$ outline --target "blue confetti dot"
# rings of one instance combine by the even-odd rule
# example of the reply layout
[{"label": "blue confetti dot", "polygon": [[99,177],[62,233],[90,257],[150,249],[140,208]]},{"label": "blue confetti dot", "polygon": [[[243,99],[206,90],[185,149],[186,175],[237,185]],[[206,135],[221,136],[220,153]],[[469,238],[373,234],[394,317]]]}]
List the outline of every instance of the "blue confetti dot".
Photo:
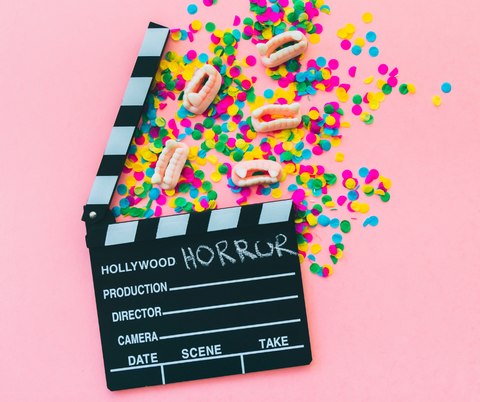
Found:
[{"label": "blue confetti dot", "polygon": [[354,45],[351,49],[352,53],[355,55],[360,55],[362,51],[362,48],[360,46],[356,45]]},{"label": "blue confetti dot", "polygon": [[201,53],[198,57],[199,61],[203,63],[207,63],[209,59],[208,55],[205,53]]},{"label": "blue confetti dot", "polygon": [[190,4],[187,8],[188,13],[191,15],[193,15],[197,13],[198,9],[198,7],[194,4]]},{"label": "blue confetti dot", "polygon": [[199,194],[199,190],[195,188],[196,189],[192,189],[189,194],[191,195],[189,196],[193,199],[197,198]]},{"label": "blue confetti dot", "polygon": [[266,89],[264,92],[264,97],[267,99],[271,99],[274,95],[274,91],[271,89]]},{"label": "blue confetti dot", "polygon": [[355,201],[358,197],[358,195],[356,191],[352,190],[349,191],[347,196],[350,201]]},{"label": "blue confetti dot", "polygon": [[452,88],[450,83],[446,82],[442,84],[441,89],[444,93],[448,93],[452,91],[451,90]]},{"label": "blue confetti dot", "polygon": [[312,151],[309,149],[305,149],[302,151],[302,155],[303,159],[310,159],[312,156]]},{"label": "blue confetti dot", "polygon": [[367,177],[369,172],[369,169],[365,167],[363,167],[359,169],[359,176],[363,178]]},{"label": "blue confetti dot", "polygon": [[314,262],[316,261],[316,259],[314,255],[308,255],[307,258]]},{"label": "blue confetti dot", "polygon": [[332,241],[336,244],[341,242],[343,238],[341,234],[334,234],[332,237]]},{"label": "blue confetti dot", "polygon": [[262,188],[261,191],[262,195],[267,196],[271,193],[272,189],[271,191],[271,188],[267,187],[268,188]]},{"label": "blue confetti dot", "polygon": [[147,209],[147,211],[146,211],[144,216],[145,218],[149,218],[149,217],[153,216],[154,212],[152,209]]},{"label": "blue confetti dot", "polygon": [[157,200],[160,195],[160,191],[159,189],[155,187],[150,190],[148,194],[150,199],[153,200]]},{"label": "blue confetti dot", "polygon": [[129,207],[130,205],[129,201],[126,199],[121,199],[119,203],[120,207],[121,208],[123,209]]},{"label": "blue confetti dot", "polygon": [[330,220],[327,216],[323,215],[320,215],[317,220],[320,225],[324,227],[327,227],[329,225],[330,221]]},{"label": "blue confetti dot", "polygon": [[319,67],[323,67],[325,66],[327,62],[325,58],[323,57],[319,57],[316,59],[316,63]]},{"label": "blue confetti dot", "polygon": [[330,221],[330,225],[332,228],[336,228],[338,227],[340,223],[339,219],[335,218]]},{"label": "blue confetti dot", "polygon": [[121,214],[120,207],[116,206],[112,208],[112,212],[114,215],[114,217],[119,217]]},{"label": "blue confetti dot", "polygon": [[117,190],[118,194],[122,195],[126,194],[127,190],[127,186],[123,184],[120,184],[117,188]]},{"label": "blue confetti dot", "polygon": [[368,226],[370,224],[372,226],[377,226],[379,222],[378,217],[374,216],[371,216],[364,221],[363,226],[364,227]]},{"label": "blue confetti dot", "polygon": [[376,39],[377,37],[375,32],[371,31],[369,31],[366,35],[366,37],[367,41],[373,43]]},{"label": "blue confetti dot", "polygon": [[296,191],[298,188],[298,186],[294,184],[293,184],[289,185],[289,186],[287,190],[290,191]]},{"label": "blue confetti dot", "polygon": [[331,148],[331,143],[328,141],[323,141],[321,144],[321,148],[325,151],[329,151]]},{"label": "blue confetti dot", "polygon": [[379,49],[377,47],[373,46],[369,49],[369,53],[371,57],[377,57],[379,53]]}]

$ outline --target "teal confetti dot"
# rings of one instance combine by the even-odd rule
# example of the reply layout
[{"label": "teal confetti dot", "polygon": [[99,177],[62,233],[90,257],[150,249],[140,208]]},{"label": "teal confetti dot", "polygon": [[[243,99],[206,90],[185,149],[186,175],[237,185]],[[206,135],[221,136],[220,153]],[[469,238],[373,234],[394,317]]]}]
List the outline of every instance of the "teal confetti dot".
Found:
[{"label": "teal confetti dot", "polygon": [[335,234],[332,236],[332,240],[335,244],[337,243],[341,243],[343,238],[341,234]]},{"label": "teal confetti dot", "polygon": [[321,226],[326,227],[329,225],[330,221],[330,220],[327,216],[323,215],[320,215],[317,219],[318,222]]},{"label": "teal confetti dot", "polygon": [[371,57],[377,57],[379,53],[379,49],[377,47],[373,46],[369,49],[369,53]]},{"label": "teal confetti dot", "polygon": [[188,13],[191,15],[193,15],[197,13],[198,9],[198,7],[194,4],[190,4],[187,8]]},{"label": "teal confetti dot", "polygon": [[355,55],[360,55],[362,51],[362,48],[360,46],[356,45],[354,45],[351,49],[352,53]]},{"label": "teal confetti dot", "polygon": [[199,61],[203,63],[207,63],[209,59],[208,55],[205,53],[201,53],[198,57]]},{"label": "teal confetti dot", "polygon": [[369,31],[366,35],[366,37],[367,41],[372,43],[375,42],[375,41],[377,37],[376,33],[372,31]]},{"label": "teal confetti dot", "polygon": [[441,89],[444,93],[448,93],[452,91],[451,90],[452,88],[450,83],[446,82],[442,84]]},{"label": "teal confetti dot", "polygon": [[332,228],[336,228],[338,227],[340,223],[339,219],[335,218],[330,221],[330,225]]},{"label": "teal confetti dot", "polygon": [[359,176],[363,178],[367,177],[368,173],[369,173],[369,169],[365,167],[363,167],[359,169]]},{"label": "teal confetti dot", "polygon": [[117,190],[118,194],[123,195],[127,193],[127,186],[123,184],[120,184],[117,188]]},{"label": "teal confetti dot", "polygon": [[267,99],[271,99],[274,95],[274,91],[271,89],[266,89],[264,92],[264,97]]},{"label": "teal confetti dot", "polygon": [[324,67],[326,65],[327,61],[324,57],[318,57],[316,60],[317,65],[320,67]]}]

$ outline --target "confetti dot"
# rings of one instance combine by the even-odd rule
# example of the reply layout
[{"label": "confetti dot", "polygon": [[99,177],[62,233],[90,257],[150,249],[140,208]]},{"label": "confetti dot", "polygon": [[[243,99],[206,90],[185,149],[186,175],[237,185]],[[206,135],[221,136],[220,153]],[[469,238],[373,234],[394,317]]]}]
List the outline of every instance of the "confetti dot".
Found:
[{"label": "confetti dot", "polygon": [[366,35],[366,40],[371,43],[375,42],[375,41],[377,37],[376,33],[372,31],[369,31]]},{"label": "confetti dot", "polygon": [[378,70],[379,74],[384,75],[386,75],[388,72],[388,66],[385,64],[381,64],[380,66],[379,64]]},{"label": "confetti dot", "polygon": [[197,13],[198,9],[198,7],[194,4],[190,4],[187,8],[188,13],[191,15],[193,15]]},{"label": "confetti dot", "polygon": [[274,95],[274,91],[271,89],[266,89],[264,92],[264,97],[267,99],[271,99]]},{"label": "confetti dot", "polygon": [[433,95],[432,101],[435,106],[440,106],[441,104],[441,100],[440,96],[436,95],[434,97]]},{"label": "confetti dot", "polygon": [[365,12],[362,16],[362,20],[366,23],[368,23],[372,22],[373,18],[373,15],[369,12]]},{"label": "confetti dot", "polygon": [[311,248],[310,248],[312,253],[315,254],[316,254],[322,250],[320,249],[322,249],[320,245],[315,243],[316,244],[312,244]]},{"label": "confetti dot", "polygon": [[351,50],[354,55],[360,55],[362,51],[362,48],[360,46],[356,45],[352,47]]},{"label": "confetti dot", "polygon": [[335,243],[341,243],[343,238],[341,234],[334,234],[332,237],[332,241]]},{"label": "confetti dot", "polygon": [[354,43],[356,43],[354,44],[363,48],[365,45],[365,40],[362,38],[357,38]]},{"label": "confetti dot", "polygon": [[375,77],[371,76],[367,78],[364,80],[364,83],[369,84],[373,82],[374,78]]},{"label": "confetti dot", "polygon": [[320,35],[319,35],[315,33],[313,34],[311,34],[309,39],[312,44],[316,44],[320,42]]},{"label": "confetti dot", "polygon": [[351,225],[349,221],[345,220],[343,220],[340,225],[340,228],[343,233],[349,233],[351,230]]},{"label": "confetti dot", "polygon": [[205,27],[207,31],[211,33],[215,31],[216,27],[214,23],[210,22],[208,22]]},{"label": "confetti dot", "polygon": [[446,82],[442,84],[441,89],[444,93],[448,93],[452,91],[451,90],[452,88],[450,83]]},{"label": "confetti dot", "polygon": [[379,49],[377,47],[373,46],[369,49],[369,53],[371,57],[377,57],[379,53]]},{"label": "confetti dot", "polygon": [[341,42],[341,48],[344,50],[349,50],[351,47],[351,42],[348,40],[346,39]]},{"label": "confetti dot", "polygon": [[338,151],[335,157],[335,161],[338,162],[342,162],[344,159],[344,154],[343,154],[339,152]]},{"label": "confetti dot", "polygon": [[416,88],[413,84],[409,83],[407,86],[407,88],[409,92],[410,93],[414,94],[416,92]]},{"label": "confetti dot", "polygon": [[401,84],[399,87],[399,92],[404,95],[409,93],[407,84]]}]

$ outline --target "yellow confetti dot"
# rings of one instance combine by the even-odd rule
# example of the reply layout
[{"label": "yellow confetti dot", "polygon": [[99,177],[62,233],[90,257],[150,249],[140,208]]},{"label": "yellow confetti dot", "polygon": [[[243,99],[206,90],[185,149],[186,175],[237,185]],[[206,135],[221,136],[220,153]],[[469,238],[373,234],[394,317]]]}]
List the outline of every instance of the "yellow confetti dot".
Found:
[{"label": "yellow confetti dot", "polygon": [[299,254],[299,261],[301,265],[304,261],[305,259],[305,258],[302,254]]},{"label": "yellow confetti dot", "polygon": [[380,105],[378,101],[376,100],[371,100],[369,104],[370,109],[372,110],[376,110],[378,109]]},{"label": "yellow confetti dot", "polygon": [[173,40],[178,41],[181,37],[181,32],[179,31],[177,31],[173,33],[172,32],[171,36]]},{"label": "yellow confetti dot", "polygon": [[201,29],[202,25],[202,23],[198,20],[196,20],[191,23],[193,29],[197,31]]},{"label": "yellow confetti dot", "polygon": [[[306,252],[307,251],[309,246],[307,242],[305,242],[300,244],[299,243],[298,248],[301,252],[302,251]],[[299,223],[303,222],[303,220],[299,221],[301,222],[297,222]]]},{"label": "yellow confetti dot", "polygon": [[197,156],[196,163],[201,166],[205,166],[207,162],[206,158],[202,158],[198,157]]},{"label": "yellow confetti dot", "polygon": [[219,182],[221,180],[222,176],[219,172],[213,172],[211,175],[211,177],[212,181],[217,182]]},{"label": "yellow confetti dot", "polygon": [[307,183],[310,179],[310,175],[307,173],[305,172],[300,175],[300,178],[303,183]]},{"label": "yellow confetti dot", "polygon": [[380,89],[382,89],[382,88],[387,82],[381,79],[378,79],[377,83],[377,87]]},{"label": "yellow confetti dot", "polygon": [[416,88],[413,84],[409,83],[407,86],[407,88],[409,92],[410,93],[414,94],[416,92]]},{"label": "yellow confetti dot", "polygon": [[216,155],[209,155],[208,154],[207,159],[210,163],[215,164],[218,162],[218,159]]},{"label": "yellow confetti dot", "polygon": [[364,83],[369,84],[373,82],[374,78],[372,75],[371,77],[369,77],[365,79],[364,78]]},{"label": "yellow confetti dot", "polygon": [[373,18],[373,15],[369,12],[365,12],[362,17],[362,19],[365,23],[369,23],[372,22]]},{"label": "yellow confetti dot", "polygon": [[127,176],[126,183],[127,187],[131,187],[136,185],[137,181],[134,176],[129,176],[128,178]]},{"label": "yellow confetti dot", "polygon": [[338,137],[332,137],[330,141],[330,142],[333,148],[334,147],[338,147],[341,143],[341,139]]},{"label": "yellow confetti dot", "polygon": [[224,32],[222,30],[218,29],[216,29],[213,34],[217,37],[219,38],[223,38],[224,34]]},{"label": "yellow confetti dot", "polygon": [[357,45],[363,48],[365,45],[365,40],[362,38],[359,38],[355,39],[355,45]]},{"label": "yellow confetti dot", "polygon": [[346,188],[351,189],[355,188],[356,183],[354,182],[356,181],[350,178],[348,179],[347,179],[345,184]]},{"label": "yellow confetti dot", "polygon": [[375,190],[374,194],[381,195],[385,195],[385,192],[383,190],[379,189]]},{"label": "yellow confetti dot", "polygon": [[363,214],[370,212],[369,211],[369,205],[365,203],[363,203],[360,205],[359,212]]},{"label": "yellow confetti dot", "polygon": [[375,94],[375,99],[379,102],[383,102],[385,99],[385,93],[381,91],[380,91]]},{"label": "yellow confetti dot", "polygon": [[306,217],[306,219],[309,225],[312,226],[316,226],[318,223],[316,217],[312,214],[308,214]]},{"label": "yellow confetti dot", "polygon": [[320,35],[316,33],[310,35],[309,39],[312,44],[315,44],[320,42]]},{"label": "yellow confetti dot", "polygon": [[173,196],[175,193],[175,189],[171,189],[173,190],[166,190],[165,193],[167,196]]},{"label": "yellow confetti dot", "polygon": [[288,173],[292,174],[293,173],[295,172],[296,168],[294,164],[293,163],[289,163],[289,165],[288,163],[284,170]]},{"label": "yellow confetti dot", "polygon": [[356,28],[355,27],[353,24],[349,23],[347,25],[346,23],[345,29],[348,34],[352,34],[354,33]]},{"label": "yellow confetti dot", "polygon": [[227,112],[230,116],[234,116],[238,111],[239,109],[237,105],[233,104],[227,108]]},{"label": "yellow confetti dot", "polygon": [[363,184],[362,189],[363,190],[365,194],[370,193],[374,190],[373,186],[369,185],[364,185]]},{"label": "yellow confetti dot", "polygon": [[176,207],[175,202],[176,198],[171,198],[168,203],[168,204],[171,208],[175,208]]},{"label": "yellow confetti dot", "polygon": [[282,198],[282,190],[279,188],[277,188],[272,190],[272,193],[271,193],[274,198],[279,199],[281,196]]},{"label": "yellow confetti dot", "polygon": [[332,201],[327,201],[325,204],[326,207],[331,208],[335,207],[335,203]]},{"label": "yellow confetti dot", "polygon": [[320,245],[316,243],[315,243],[313,244],[312,244],[310,249],[313,254],[316,254],[322,250],[321,245]]},{"label": "yellow confetti dot", "polygon": [[309,116],[312,120],[316,120],[318,119],[320,115],[318,111],[316,110],[311,110],[308,115],[309,115]]},{"label": "yellow confetti dot", "polygon": [[359,211],[360,207],[360,205],[359,201],[353,201],[350,206],[352,210],[357,211]]},{"label": "yellow confetti dot", "polygon": [[348,33],[345,28],[340,28],[337,32],[337,36],[343,39],[345,39]]},{"label": "yellow confetti dot", "polygon": [[433,95],[432,101],[435,106],[440,106],[441,104],[441,100],[440,96],[436,95],[434,97]]},{"label": "yellow confetti dot", "polygon": [[338,151],[335,157],[335,161],[338,162],[342,162],[344,159],[344,154],[339,152]]},{"label": "yellow confetti dot", "polygon": [[339,248],[337,250],[337,254],[334,256],[338,259],[341,259],[343,255],[343,251]]},{"label": "yellow confetti dot", "polygon": [[333,125],[337,122],[336,121],[335,117],[331,116],[332,115],[326,117],[325,121],[327,125]]},{"label": "yellow confetti dot", "polygon": [[388,189],[391,187],[392,183],[390,179],[382,177],[383,176],[380,176],[380,180],[385,188]]}]

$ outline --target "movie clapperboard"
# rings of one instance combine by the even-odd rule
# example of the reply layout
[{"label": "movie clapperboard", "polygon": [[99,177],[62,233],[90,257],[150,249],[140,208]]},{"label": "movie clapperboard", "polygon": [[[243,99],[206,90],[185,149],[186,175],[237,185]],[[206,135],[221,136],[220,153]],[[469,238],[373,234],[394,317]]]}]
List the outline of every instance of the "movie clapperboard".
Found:
[{"label": "movie clapperboard", "polygon": [[82,217],[87,227],[86,241],[90,254],[107,385],[111,391],[304,365],[312,361],[295,229],[293,203],[288,200],[117,223],[109,206],[125,161],[135,128],[140,120],[146,96],[157,70],[169,33],[168,28],[150,22]]}]

